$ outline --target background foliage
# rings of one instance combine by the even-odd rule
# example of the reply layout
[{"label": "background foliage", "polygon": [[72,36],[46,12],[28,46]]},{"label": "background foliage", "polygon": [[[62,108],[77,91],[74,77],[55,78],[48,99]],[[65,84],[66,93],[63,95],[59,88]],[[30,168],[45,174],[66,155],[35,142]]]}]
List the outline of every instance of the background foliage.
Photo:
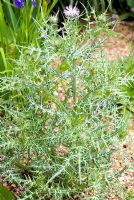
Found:
[{"label": "background foliage", "polygon": [[[10,68],[5,58],[6,57],[17,57],[17,53],[16,45],[24,45],[26,46],[35,42],[35,40],[38,36],[37,28],[36,27],[34,21],[36,20],[40,21],[42,15],[47,18],[49,14],[57,2],[57,0],[53,0],[51,4],[44,0],[43,2],[39,0],[35,1],[37,2],[37,7],[33,8],[31,4],[31,1],[26,1],[25,5],[21,8],[19,9],[14,6],[13,2],[6,0],[2,1],[0,1],[0,22],[1,26],[0,33],[0,71],[4,71],[6,69],[10,70]],[[41,7],[42,5],[42,9],[41,11]]]}]

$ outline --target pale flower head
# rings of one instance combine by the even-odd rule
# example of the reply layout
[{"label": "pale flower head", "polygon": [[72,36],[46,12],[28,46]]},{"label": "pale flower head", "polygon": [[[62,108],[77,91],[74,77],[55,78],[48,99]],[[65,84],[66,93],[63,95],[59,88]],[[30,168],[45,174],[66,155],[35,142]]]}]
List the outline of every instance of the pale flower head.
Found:
[{"label": "pale flower head", "polygon": [[57,24],[58,23],[58,19],[57,15],[50,15],[49,18],[49,22],[53,24]]},{"label": "pale flower head", "polygon": [[64,10],[64,13],[66,17],[75,18],[73,17],[78,17],[80,15],[80,11],[75,5],[74,7],[71,5],[67,6]]}]

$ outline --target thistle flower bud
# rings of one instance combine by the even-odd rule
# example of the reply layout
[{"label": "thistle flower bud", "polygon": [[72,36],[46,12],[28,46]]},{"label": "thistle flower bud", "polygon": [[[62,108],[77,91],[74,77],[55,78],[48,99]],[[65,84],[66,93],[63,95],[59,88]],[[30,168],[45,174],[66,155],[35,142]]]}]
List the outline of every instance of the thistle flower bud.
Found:
[{"label": "thistle flower bud", "polygon": [[58,17],[56,15],[53,15],[49,16],[49,22],[53,24],[57,24],[58,22]]}]

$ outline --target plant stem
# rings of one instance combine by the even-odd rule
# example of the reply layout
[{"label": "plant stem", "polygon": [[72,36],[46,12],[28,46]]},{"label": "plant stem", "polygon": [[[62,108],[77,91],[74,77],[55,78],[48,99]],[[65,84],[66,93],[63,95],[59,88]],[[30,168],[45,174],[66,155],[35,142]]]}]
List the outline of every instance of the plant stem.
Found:
[{"label": "plant stem", "polygon": [[74,74],[73,72],[72,82],[73,96],[74,105],[76,102],[76,67],[75,60],[73,60],[73,70]]}]

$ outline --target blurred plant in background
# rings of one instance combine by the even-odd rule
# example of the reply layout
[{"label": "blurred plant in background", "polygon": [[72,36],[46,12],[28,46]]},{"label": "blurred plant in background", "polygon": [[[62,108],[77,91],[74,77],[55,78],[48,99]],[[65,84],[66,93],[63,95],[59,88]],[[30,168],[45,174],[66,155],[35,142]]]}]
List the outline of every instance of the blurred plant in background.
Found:
[{"label": "blurred plant in background", "polygon": [[36,0],[36,2],[37,6],[35,8],[35,0],[34,2],[33,0],[31,5],[31,1],[21,1],[21,4],[18,4],[18,1],[16,0],[14,5],[12,1],[5,0],[1,0],[0,3],[0,26],[1,24],[0,33],[0,71],[4,71],[6,69],[10,70],[9,62],[8,64],[6,58],[7,57],[17,57],[18,52],[16,48],[16,45],[23,45],[28,46],[26,45],[32,44],[36,42],[36,38],[39,36],[37,30],[36,26],[34,22],[35,20],[39,21],[43,18],[41,16],[48,18],[49,15],[51,11],[56,4],[58,0],[53,0],[51,4],[50,4],[45,0]]},{"label": "blurred plant in background", "polygon": [[132,0],[112,0],[112,3],[115,9],[118,11],[122,12],[126,10],[127,12],[129,9],[130,8],[134,8],[134,1]]},{"label": "blurred plant in background", "polygon": [[[25,2],[25,0],[14,0],[14,3],[17,8],[21,8]],[[35,0],[31,0],[31,2],[34,8],[35,6],[36,8],[36,1]]]}]

